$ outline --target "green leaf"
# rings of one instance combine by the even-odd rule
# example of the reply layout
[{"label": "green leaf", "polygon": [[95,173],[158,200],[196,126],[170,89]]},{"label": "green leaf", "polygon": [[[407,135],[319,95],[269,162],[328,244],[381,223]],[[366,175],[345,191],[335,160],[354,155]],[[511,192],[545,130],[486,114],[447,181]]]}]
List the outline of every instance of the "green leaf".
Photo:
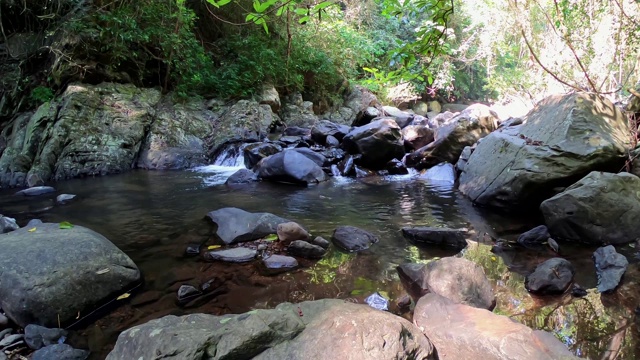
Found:
[{"label": "green leaf", "polygon": [[297,21],[301,24],[308,22],[310,18],[309,16],[305,16],[301,18]]},{"label": "green leaf", "polygon": [[299,15],[307,15],[308,11],[308,9],[302,8],[296,8],[295,11],[296,14]]},{"label": "green leaf", "polygon": [[219,320],[220,324],[224,324],[230,321],[232,319],[230,318],[223,318],[225,319],[221,319],[220,322]]},{"label": "green leaf", "polygon": [[314,7],[314,11],[318,11],[323,9],[334,4],[332,1],[323,1],[325,2],[320,3],[315,6]]},{"label": "green leaf", "polygon": [[276,234],[271,234],[264,237],[265,242],[266,241],[273,241],[278,240],[278,238]]},{"label": "green leaf", "polygon": [[59,228],[62,229],[70,229],[74,227],[74,225],[69,222],[65,221],[59,223]]}]

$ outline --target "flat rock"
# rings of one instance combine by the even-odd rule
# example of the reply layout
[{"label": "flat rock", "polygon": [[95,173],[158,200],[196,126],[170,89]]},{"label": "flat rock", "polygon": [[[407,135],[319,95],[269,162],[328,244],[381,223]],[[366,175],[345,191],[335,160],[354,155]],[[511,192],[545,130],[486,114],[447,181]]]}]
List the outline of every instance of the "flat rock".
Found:
[{"label": "flat rock", "polygon": [[532,293],[545,295],[546,294],[561,294],[568,288],[572,281],[575,271],[572,265],[568,260],[561,258],[553,258],[548,260],[547,260],[537,266],[534,272],[527,276],[525,280],[525,287]]},{"label": "flat rock", "polygon": [[280,255],[272,255],[263,259],[263,264],[266,270],[270,273],[288,271],[294,269],[298,267],[298,263],[296,259],[292,257]]},{"label": "flat rock", "polygon": [[361,251],[367,249],[372,245],[378,242],[379,240],[376,236],[364,230],[351,226],[338,226],[335,230],[332,236],[333,243],[338,247],[346,251],[353,252]]},{"label": "flat rock", "polygon": [[596,250],[593,255],[595,263],[598,280],[597,288],[599,292],[604,293],[613,291],[619,284],[628,266],[628,261],[625,256],[616,252],[615,248],[611,245],[607,246],[601,247]]},{"label": "flat rock", "polygon": [[208,213],[206,217],[217,225],[216,235],[226,244],[233,244],[235,243],[256,240],[277,232],[277,226],[282,223],[291,222],[288,220],[269,213],[251,213],[237,208],[229,207],[219,209]]},{"label": "flat rock", "polygon": [[45,346],[57,344],[60,338],[66,337],[68,333],[66,330],[58,328],[48,328],[32,324],[25,326],[24,333],[25,341],[27,345],[30,349],[37,350]]},{"label": "flat rock", "polygon": [[498,315],[486,310],[456,303],[436,294],[428,294],[419,300],[414,311],[414,322],[433,343],[437,350],[439,359],[493,359],[526,360],[561,360],[578,359],[567,349],[565,345],[548,332],[532,329],[516,322],[505,316]]},{"label": "flat rock", "polygon": [[55,188],[48,186],[34,186],[36,187],[32,187],[16,192],[15,195],[30,196],[37,196],[49,193],[56,192]]},{"label": "flat rock", "polygon": [[87,359],[90,353],[85,350],[75,349],[69,345],[65,344],[55,344],[43,348],[34,352],[31,359],[34,360],[50,360],[54,359],[59,360],[83,360]]},{"label": "flat rock", "polygon": [[464,229],[438,228],[433,227],[406,227],[402,229],[402,233],[405,238],[416,242],[451,247],[462,250],[467,246],[466,235],[468,230]]},{"label": "flat rock", "polygon": [[229,262],[235,263],[248,262],[254,260],[257,254],[257,250],[247,249],[249,248],[238,247],[238,248],[216,251],[212,251],[205,253],[205,259],[209,260]]},{"label": "flat rock", "polygon": [[290,243],[288,247],[288,252],[292,255],[310,259],[318,259],[324,256],[326,251],[323,247],[309,243],[301,240],[297,240]]}]

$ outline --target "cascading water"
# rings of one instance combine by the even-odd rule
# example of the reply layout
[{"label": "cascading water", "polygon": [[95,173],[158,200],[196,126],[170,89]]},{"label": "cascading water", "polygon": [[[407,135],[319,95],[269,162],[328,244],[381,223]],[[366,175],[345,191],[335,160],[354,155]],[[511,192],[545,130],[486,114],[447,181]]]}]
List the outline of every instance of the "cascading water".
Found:
[{"label": "cascading water", "polygon": [[223,184],[231,175],[241,169],[245,168],[244,163],[244,148],[248,145],[248,143],[229,143],[225,145],[215,158],[212,165],[201,166],[193,169],[194,171],[207,174],[208,176],[203,179],[204,184],[208,186]]}]

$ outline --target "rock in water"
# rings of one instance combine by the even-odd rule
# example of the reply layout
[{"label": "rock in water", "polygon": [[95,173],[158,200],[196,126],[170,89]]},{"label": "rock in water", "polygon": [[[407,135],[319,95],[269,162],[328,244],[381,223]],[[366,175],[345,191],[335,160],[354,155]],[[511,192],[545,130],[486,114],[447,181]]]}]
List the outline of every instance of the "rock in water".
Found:
[{"label": "rock in water", "polygon": [[229,177],[224,184],[245,184],[254,182],[258,181],[257,175],[252,171],[248,169],[240,169]]},{"label": "rock in water", "polygon": [[235,243],[256,240],[277,232],[277,226],[282,223],[286,223],[291,221],[269,213],[250,213],[239,208],[228,207],[209,212],[206,216],[210,220],[217,225],[216,235],[226,244],[233,244]]},{"label": "rock in water", "polygon": [[78,314],[87,314],[101,304],[126,291],[140,282],[140,271],[130,258],[103,236],[89,229],[77,225],[69,229],[60,229],[60,223],[44,223],[37,226],[34,231],[24,228],[0,236],[0,295],[0,306],[15,323],[23,327],[29,324],[36,324],[51,327],[68,324],[77,319]]},{"label": "rock in water", "polygon": [[326,251],[323,247],[309,243],[301,240],[297,240],[290,243],[288,247],[288,252],[292,255],[310,259],[318,259],[323,257]]},{"label": "rock in water", "polygon": [[296,259],[292,257],[280,255],[271,255],[263,260],[263,265],[269,274],[278,273],[294,269],[298,267],[298,263]]},{"label": "rock in water", "polygon": [[277,229],[277,233],[278,239],[287,245],[293,241],[298,240],[304,240],[306,241],[309,237],[309,233],[303,228],[298,224],[294,222],[288,222],[284,223],[278,224]]},{"label": "rock in water", "polygon": [[205,260],[216,261],[214,260],[220,261],[236,263],[247,262],[254,260],[257,254],[256,250],[245,248],[240,247],[236,248],[224,250],[205,252]]},{"label": "rock in water", "polygon": [[630,145],[629,126],[626,117],[614,104],[593,94],[575,93],[567,95],[557,95],[549,97],[542,101],[527,115],[525,124],[495,131],[481,141],[470,157],[460,177],[460,190],[478,204],[506,209],[521,210],[526,207],[535,206],[556,193],[554,188],[571,185],[575,180],[595,170],[619,170],[623,165]]},{"label": "rock in water", "polygon": [[454,185],[456,178],[456,174],[454,166],[448,163],[442,163],[428,169],[427,171],[420,175],[420,178],[426,180],[432,183]]},{"label": "rock in water", "polygon": [[302,185],[314,184],[328,180],[328,176],[324,172],[320,166],[303,154],[293,149],[289,149],[266,158],[261,161],[257,164],[255,169],[258,177],[264,180]]},{"label": "rock in water", "polygon": [[467,246],[466,236],[467,230],[463,229],[438,228],[434,227],[404,227],[402,231],[403,236],[408,239],[420,243],[424,243],[451,247],[462,250]]},{"label": "rock in water", "polygon": [[544,243],[547,242],[550,236],[547,227],[543,225],[540,225],[520,235],[517,240],[517,243],[525,247],[540,246]]},{"label": "rock in water", "polygon": [[72,194],[61,194],[56,197],[56,202],[60,204],[64,204],[68,202],[76,197],[76,195]]},{"label": "rock in water", "polygon": [[538,265],[533,273],[527,276],[525,280],[525,287],[532,293],[545,295],[546,294],[561,294],[568,288],[572,281],[575,272],[573,267],[568,260],[560,258],[552,258]]},{"label": "rock in water", "polygon": [[283,303],[272,309],[257,309],[245,314],[218,316],[203,314],[194,314],[181,317],[166,316],[132,328],[121,333],[112,352],[107,356],[107,360],[120,360],[170,358],[179,354],[180,360],[201,360],[204,354],[213,354],[220,359],[252,359],[256,360],[295,359],[306,360],[345,359],[409,359],[436,360],[433,347],[417,327],[410,322],[387,312],[379,311],[364,305],[354,304],[340,300],[328,299],[295,304]]},{"label": "rock in water", "polygon": [[395,121],[388,119],[380,119],[372,122],[366,125],[355,128],[346,135],[343,140],[343,148],[352,154],[362,154],[362,156],[358,161],[358,165],[369,169],[376,170],[382,169],[389,160],[402,158],[404,154],[404,145],[400,128]]},{"label": "rock in water", "polygon": [[616,252],[615,248],[611,245],[607,246],[601,247],[596,250],[593,255],[595,263],[598,280],[598,284],[597,288],[599,292],[604,293],[613,291],[618,285],[627,269],[628,261],[625,256]]},{"label": "rock in water", "polygon": [[542,203],[540,207],[550,232],[557,239],[601,245],[610,244],[623,244],[637,240],[637,220],[640,216],[640,177],[627,173],[614,174],[610,173],[592,172],[562,192]]},{"label": "rock in water", "polygon": [[335,230],[332,236],[332,240],[334,244],[345,251],[354,252],[368,249],[370,246],[378,242],[379,240],[376,236],[364,230],[351,226],[338,226]]},{"label": "rock in water", "polygon": [[37,196],[49,193],[56,192],[55,188],[48,186],[34,186],[36,187],[32,187],[16,192],[15,195],[30,196]]}]

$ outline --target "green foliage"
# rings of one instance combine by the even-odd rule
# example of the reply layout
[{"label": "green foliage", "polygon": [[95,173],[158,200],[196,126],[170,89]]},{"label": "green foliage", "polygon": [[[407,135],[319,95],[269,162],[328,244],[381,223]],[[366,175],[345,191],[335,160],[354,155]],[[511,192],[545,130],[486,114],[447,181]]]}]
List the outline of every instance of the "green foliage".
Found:
[{"label": "green foliage", "polygon": [[36,106],[49,101],[54,98],[54,94],[53,90],[49,87],[43,86],[39,86],[34,88],[31,92],[30,99],[32,103]]}]

